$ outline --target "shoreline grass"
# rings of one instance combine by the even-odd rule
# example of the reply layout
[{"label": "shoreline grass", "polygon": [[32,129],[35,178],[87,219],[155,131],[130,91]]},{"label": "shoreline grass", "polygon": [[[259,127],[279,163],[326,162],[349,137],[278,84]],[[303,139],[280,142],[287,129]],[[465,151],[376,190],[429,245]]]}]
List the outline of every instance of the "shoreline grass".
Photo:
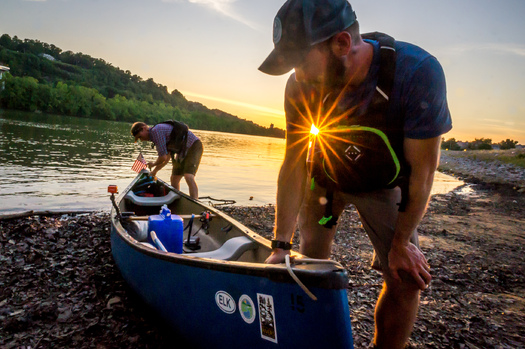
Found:
[{"label": "shoreline grass", "polygon": [[442,152],[448,156],[459,158],[465,158],[480,161],[489,162],[498,161],[509,164],[525,168],[525,149],[509,149],[505,150],[470,150],[462,151],[442,150]]}]

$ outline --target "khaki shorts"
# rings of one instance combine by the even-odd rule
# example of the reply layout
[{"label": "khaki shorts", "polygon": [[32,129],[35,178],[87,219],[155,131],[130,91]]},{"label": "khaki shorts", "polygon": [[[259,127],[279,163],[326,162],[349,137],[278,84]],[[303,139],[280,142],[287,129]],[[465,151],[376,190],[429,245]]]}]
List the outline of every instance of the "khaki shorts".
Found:
[{"label": "khaki shorts", "polygon": [[[347,194],[338,192],[334,193],[333,204],[333,216],[339,217],[348,204],[352,204],[356,207],[361,221],[369,237],[374,248],[374,255],[372,263],[373,268],[380,271],[382,270],[381,265],[388,265],[388,256],[393,238],[398,215],[398,204],[401,199],[401,191],[398,187],[393,189],[386,189],[365,193]],[[316,186],[315,190],[306,189],[306,196],[299,219],[300,229],[301,234],[306,233],[333,238],[338,227],[334,226],[329,233],[328,229],[318,223],[325,213],[325,204],[326,189]],[[410,241],[419,247],[417,231],[414,231]]]},{"label": "khaki shorts", "polygon": [[197,172],[201,159],[203,152],[203,146],[201,141],[197,140],[192,144],[183,160],[179,162],[177,159],[172,159],[173,168],[172,171],[172,175],[177,175],[181,176],[187,173],[195,175]]}]

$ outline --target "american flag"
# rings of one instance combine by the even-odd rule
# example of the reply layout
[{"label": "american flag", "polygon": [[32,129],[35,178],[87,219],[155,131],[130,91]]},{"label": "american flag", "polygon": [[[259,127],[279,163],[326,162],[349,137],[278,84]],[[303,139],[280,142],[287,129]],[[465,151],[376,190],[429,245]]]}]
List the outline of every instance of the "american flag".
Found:
[{"label": "american flag", "polygon": [[139,172],[147,167],[147,164],[142,154],[141,152],[135,161],[132,167],[132,170],[136,172]]}]

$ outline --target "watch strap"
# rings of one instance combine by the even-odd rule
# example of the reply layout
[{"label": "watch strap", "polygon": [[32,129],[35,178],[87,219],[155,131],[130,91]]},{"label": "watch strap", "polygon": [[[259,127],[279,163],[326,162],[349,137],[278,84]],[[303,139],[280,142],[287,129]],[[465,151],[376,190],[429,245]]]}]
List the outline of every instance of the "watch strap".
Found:
[{"label": "watch strap", "polygon": [[291,250],[292,246],[292,243],[273,239],[272,241],[271,239],[271,245],[272,249],[279,248],[285,250]]}]

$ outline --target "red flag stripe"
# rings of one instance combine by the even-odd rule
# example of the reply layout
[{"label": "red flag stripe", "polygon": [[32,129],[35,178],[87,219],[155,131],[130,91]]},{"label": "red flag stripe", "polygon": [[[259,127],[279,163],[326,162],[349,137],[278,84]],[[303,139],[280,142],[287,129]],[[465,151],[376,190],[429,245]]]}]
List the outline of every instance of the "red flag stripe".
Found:
[{"label": "red flag stripe", "polygon": [[141,153],[135,161],[132,167],[132,170],[136,172],[139,172],[147,167],[147,163]]}]

